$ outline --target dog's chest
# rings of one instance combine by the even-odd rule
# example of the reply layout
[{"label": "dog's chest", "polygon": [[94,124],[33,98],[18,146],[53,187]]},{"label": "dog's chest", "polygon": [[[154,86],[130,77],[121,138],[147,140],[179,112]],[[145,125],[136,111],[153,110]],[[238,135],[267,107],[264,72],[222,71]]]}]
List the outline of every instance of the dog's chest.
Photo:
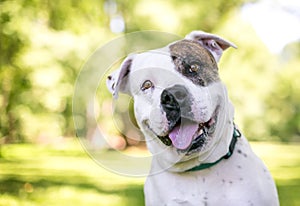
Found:
[{"label": "dog's chest", "polygon": [[[248,202],[257,205],[264,205],[265,198],[269,196],[270,190],[273,186],[273,182],[266,168],[250,149],[251,148],[240,147],[241,145],[237,147],[235,152],[230,159],[222,161],[213,167],[208,169],[194,172],[176,173],[164,172],[147,178],[145,185],[146,205],[229,205],[244,205]],[[276,200],[275,196],[267,200],[270,202]]]},{"label": "dog's chest", "polygon": [[224,174],[217,172],[219,171],[213,172],[209,169],[207,171],[197,172],[190,172],[182,174],[174,173],[163,173],[152,177],[148,177],[147,181],[145,185],[145,189],[148,187],[153,189],[150,189],[150,193],[155,193],[155,196],[159,195],[159,199],[163,202],[168,203],[167,206],[171,202],[185,205],[189,203],[210,202],[216,197],[216,193],[223,194],[227,187],[227,184],[231,183],[225,181],[229,178]]},{"label": "dog's chest", "polygon": [[145,185],[145,192],[149,197],[146,196],[147,205],[215,205],[211,203],[216,203],[221,199],[220,195],[226,193],[227,184],[231,184],[229,182],[225,182],[225,177],[214,174],[199,174],[199,172],[191,172],[183,175],[181,174],[167,173],[152,177],[148,179]]}]

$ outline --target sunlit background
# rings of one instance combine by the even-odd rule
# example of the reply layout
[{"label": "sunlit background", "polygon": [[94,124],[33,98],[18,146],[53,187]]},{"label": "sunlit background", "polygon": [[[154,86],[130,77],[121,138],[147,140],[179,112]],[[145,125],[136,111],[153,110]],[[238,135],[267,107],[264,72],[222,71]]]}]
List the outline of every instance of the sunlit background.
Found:
[{"label": "sunlit background", "polygon": [[[300,52],[300,1],[296,0],[193,0],[189,1],[171,0],[93,0],[85,1],[63,0],[0,0],[0,7],[0,205],[61,205],[65,204],[88,205],[143,205],[143,195],[142,186],[144,179],[121,177],[102,169],[85,155],[84,150],[76,140],[72,115],[72,98],[76,79],[84,63],[97,48],[115,38],[134,31],[153,30],[172,33],[183,36],[193,30],[201,30],[217,34],[235,43],[239,48],[226,51],[220,62],[220,77],[227,85],[230,97],[235,106],[235,121],[250,141],[254,150],[268,165],[277,184],[282,205],[300,205],[300,144]],[[100,126],[110,135],[109,144],[104,141],[102,147],[108,149],[112,147],[127,152],[146,153],[144,145],[124,138],[115,127],[110,114],[111,108],[111,95],[107,92],[97,96],[99,103],[97,108]]]}]

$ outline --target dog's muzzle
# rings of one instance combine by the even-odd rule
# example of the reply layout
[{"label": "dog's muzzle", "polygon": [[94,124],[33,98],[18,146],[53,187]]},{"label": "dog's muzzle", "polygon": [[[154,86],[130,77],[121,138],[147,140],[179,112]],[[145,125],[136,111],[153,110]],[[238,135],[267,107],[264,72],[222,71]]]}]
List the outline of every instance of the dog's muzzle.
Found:
[{"label": "dog's muzzle", "polygon": [[188,90],[184,86],[180,85],[176,85],[166,89],[162,92],[160,101],[162,109],[165,113],[166,117],[168,121],[168,135],[164,136],[157,136],[164,144],[168,146],[172,145],[181,151],[185,152],[190,153],[197,150],[202,147],[205,142],[207,136],[214,131],[214,127],[217,117],[217,108],[216,110],[211,118],[208,122],[198,123],[192,119],[194,116],[191,109],[192,101],[191,95],[190,95]]},{"label": "dog's muzzle", "polygon": [[[166,145],[176,144],[185,145],[183,141],[181,142],[174,142],[180,131],[183,132],[185,128],[192,128],[192,130],[187,130],[183,133],[188,134],[190,131],[195,132],[192,127],[189,127],[192,117],[188,117],[191,113],[190,101],[189,96],[190,96],[188,90],[184,86],[180,85],[176,85],[172,87],[167,88],[162,92],[161,97],[161,104],[162,108],[166,115],[168,122],[168,130],[169,135],[162,137],[159,136],[159,139]],[[180,125],[186,125],[187,127],[181,127],[179,132]],[[189,138],[193,137],[190,133]],[[183,136],[185,135],[180,135]]]}]

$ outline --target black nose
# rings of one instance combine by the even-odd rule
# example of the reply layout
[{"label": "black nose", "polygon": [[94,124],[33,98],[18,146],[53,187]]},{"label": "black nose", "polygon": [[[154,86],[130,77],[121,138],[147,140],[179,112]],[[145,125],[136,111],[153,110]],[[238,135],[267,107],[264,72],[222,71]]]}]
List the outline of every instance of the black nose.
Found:
[{"label": "black nose", "polygon": [[175,85],[175,86],[168,88],[164,90],[163,91],[161,95],[161,105],[163,109],[166,113],[166,116],[169,122],[169,127],[172,129],[179,120],[181,116],[181,112],[182,110],[181,108],[185,107],[185,103],[187,98],[188,92],[186,88],[184,86],[180,85]]}]

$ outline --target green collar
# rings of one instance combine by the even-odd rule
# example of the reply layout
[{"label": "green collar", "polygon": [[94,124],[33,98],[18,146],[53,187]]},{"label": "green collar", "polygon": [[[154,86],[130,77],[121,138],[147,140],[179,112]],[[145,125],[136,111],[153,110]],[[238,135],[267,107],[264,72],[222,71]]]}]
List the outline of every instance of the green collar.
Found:
[{"label": "green collar", "polygon": [[220,161],[224,159],[228,159],[233,153],[237,140],[237,138],[241,137],[241,134],[239,130],[234,126],[233,136],[229,146],[229,150],[228,153],[216,161],[211,163],[207,163],[201,164],[190,169],[185,172],[188,172],[193,171],[197,171],[209,168],[215,165],[220,162]]}]

